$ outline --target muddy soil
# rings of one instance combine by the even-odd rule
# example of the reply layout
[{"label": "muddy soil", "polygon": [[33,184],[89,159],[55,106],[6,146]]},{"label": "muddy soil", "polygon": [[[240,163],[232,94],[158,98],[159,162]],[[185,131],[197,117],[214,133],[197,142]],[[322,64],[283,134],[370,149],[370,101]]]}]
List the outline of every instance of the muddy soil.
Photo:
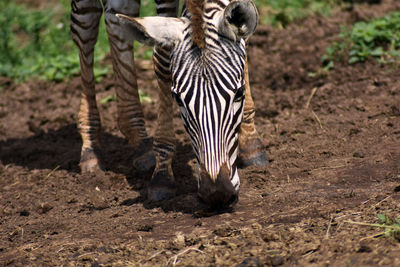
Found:
[{"label": "muddy soil", "polygon": [[[78,77],[64,83],[33,81],[17,84],[5,78],[0,78],[0,265],[23,266],[51,265],[120,266],[130,265],[157,266],[171,265],[194,266],[400,266],[400,236],[386,229],[365,225],[379,222],[378,215],[383,214],[392,219],[400,216],[400,70],[394,66],[383,66],[373,60],[353,65],[337,64],[332,71],[312,77],[321,67],[320,58],[330,41],[334,40],[341,25],[399,10],[400,4],[397,0],[384,0],[378,5],[358,4],[351,10],[337,10],[332,17],[312,17],[294,24],[283,30],[260,26],[250,42],[249,49],[251,84],[257,110],[256,124],[271,161],[267,168],[250,167],[240,170],[242,184],[239,201],[233,209],[221,212],[209,212],[196,197],[196,181],[193,174],[194,158],[189,141],[177,112],[174,121],[177,140],[177,153],[172,166],[179,186],[175,199],[156,204],[146,202],[145,190],[150,174],[139,174],[131,167],[133,152],[116,127],[116,102],[99,103],[114,92],[112,74],[97,85],[99,105],[102,116],[103,132],[101,136],[104,163],[107,171],[104,175],[81,175],[78,166],[81,141],[75,125],[81,88]],[[156,84],[149,62],[137,61],[141,89],[150,95],[152,101],[143,103],[150,134],[155,130],[157,101]]]}]

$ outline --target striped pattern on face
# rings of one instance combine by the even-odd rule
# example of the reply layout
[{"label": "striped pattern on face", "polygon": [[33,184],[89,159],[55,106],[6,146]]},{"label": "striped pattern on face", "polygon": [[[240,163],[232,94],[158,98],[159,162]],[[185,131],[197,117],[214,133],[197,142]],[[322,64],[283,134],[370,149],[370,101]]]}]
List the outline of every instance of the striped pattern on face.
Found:
[{"label": "striped pattern on face", "polygon": [[[206,4],[204,18],[206,24],[205,31],[205,48],[201,49],[194,44],[190,36],[191,28],[189,22],[184,31],[184,38],[171,50],[172,93],[180,108],[185,127],[190,136],[200,169],[202,165],[207,171],[212,179],[216,179],[222,165],[226,162],[230,172],[230,180],[237,191],[240,183],[235,161],[237,157],[238,145],[238,136],[243,113],[244,101],[244,80],[245,46],[244,41],[234,42],[218,34],[216,26],[217,21],[227,3],[215,0]],[[190,14],[184,12],[185,15],[190,17]]]}]

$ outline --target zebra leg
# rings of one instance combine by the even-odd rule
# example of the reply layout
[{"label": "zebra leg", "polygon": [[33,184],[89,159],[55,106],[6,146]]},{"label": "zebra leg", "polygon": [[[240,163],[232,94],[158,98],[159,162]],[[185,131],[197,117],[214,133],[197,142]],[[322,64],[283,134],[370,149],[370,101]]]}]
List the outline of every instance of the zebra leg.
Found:
[{"label": "zebra leg", "polygon": [[[147,196],[150,201],[159,201],[165,199],[172,198],[176,192],[176,187],[172,170],[172,161],[175,151],[175,137],[173,123],[173,102],[171,94],[171,75],[169,67],[170,62],[169,58],[170,54],[169,50],[164,49],[160,47],[154,47],[153,59],[154,68],[159,87],[159,101],[157,125],[154,140],[154,150],[156,157],[156,165],[149,185],[147,191]],[[176,17],[179,5],[179,0],[165,0],[161,1],[155,0],[158,16],[167,17]]]},{"label": "zebra leg", "polygon": [[102,12],[102,7],[98,0],[72,0],[71,5],[72,9],[71,18],[71,31],[72,37],[79,50],[81,73],[82,93],[79,113],[78,116],[78,126],[82,141],[80,165],[82,173],[101,171],[101,167],[99,159],[99,144],[98,137],[100,129],[100,118],[96,103],[95,84],[93,69],[93,61],[94,47],[97,40],[99,22]]},{"label": "zebra leg", "polygon": [[245,101],[244,112],[239,135],[239,149],[238,166],[245,167],[253,165],[260,166],[266,166],[269,162],[262,142],[256,129],[254,123],[255,109],[254,104],[251,93],[249,79],[248,66],[247,57],[246,60],[244,72],[245,78]]},{"label": "zebra leg", "polygon": [[104,1],[106,26],[110,44],[114,73],[116,81],[117,106],[118,110],[118,123],[120,130],[134,148],[135,154],[135,158],[133,162],[134,167],[140,171],[149,171],[154,167],[155,163],[154,153],[152,149],[152,139],[147,135],[144,117],[141,105],[139,99],[136,70],[134,65],[133,44],[133,40],[127,32],[127,26],[119,24],[119,19],[114,15],[117,13],[122,13],[130,16],[137,17],[139,13],[140,4],[139,0],[117,0],[111,1]]},{"label": "zebra leg", "polygon": [[173,100],[171,94],[171,77],[169,67],[169,51],[166,50],[159,47],[155,47],[153,57],[154,67],[159,86],[159,101],[157,127],[155,134],[154,150],[156,155],[156,166],[150,183],[147,191],[149,201],[158,201],[170,198],[174,196],[176,192],[176,187],[171,165],[175,150],[175,138],[173,122]]}]

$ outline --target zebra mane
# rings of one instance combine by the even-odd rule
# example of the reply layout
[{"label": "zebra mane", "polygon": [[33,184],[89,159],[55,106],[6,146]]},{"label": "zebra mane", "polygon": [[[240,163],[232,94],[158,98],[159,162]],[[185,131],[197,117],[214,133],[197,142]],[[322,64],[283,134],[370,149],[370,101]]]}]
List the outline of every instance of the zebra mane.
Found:
[{"label": "zebra mane", "polygon": [[192,32],[191,34],[193,42],[200,48],[204,48],[205,44],[205,35],[204,30],[205,32],[204,25],[205,25],[203,17],[205,0],[186,0],[186,6],[191,15],[190,19],[191,21]]}]

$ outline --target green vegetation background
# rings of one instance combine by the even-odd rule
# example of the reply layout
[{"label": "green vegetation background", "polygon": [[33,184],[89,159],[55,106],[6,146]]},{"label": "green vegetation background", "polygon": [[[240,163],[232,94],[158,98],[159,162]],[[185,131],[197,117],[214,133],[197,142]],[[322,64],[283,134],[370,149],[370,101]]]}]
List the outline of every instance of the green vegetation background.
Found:
[{"label": "green vegetation background", "polygon": [[[9,0],[0,0],[0,76],[10,77],[19,82],[31,77],[39,77],[46,80],[61,81],[79,73],[79,59],[77,49],[71,39],[69,29],[70,0],[58,0],[58,3],[50,8],[37,10],[20,4],[16,4]],[[400,46],[400,11],[369,22],[361,22],[356,24],[350,29],[343,27],[339,42],[332,43],[322,61],[326,69],[331,69],[338,58],[353,63],[363,61],[370,57],[376,57],[381,62],[391,62],[398,58]],[[334,8],[343,5],[342,0],[255,0],[260,12],[261,23],[271,25],[275,27],[282,28],[297,20],[313,14],[328,16]],[[108,41],[103,20],[102,20],[95,52],[95,75],[97,80],[111,71],[111,67],[100,63],[107,54],[109,50]],[[141,16],[155,15],[155,3],[151,0],[142,0],[141,11]],[[149,59],[152,53],[150,48],[144,48],[135,41],[135,57]]]}]

